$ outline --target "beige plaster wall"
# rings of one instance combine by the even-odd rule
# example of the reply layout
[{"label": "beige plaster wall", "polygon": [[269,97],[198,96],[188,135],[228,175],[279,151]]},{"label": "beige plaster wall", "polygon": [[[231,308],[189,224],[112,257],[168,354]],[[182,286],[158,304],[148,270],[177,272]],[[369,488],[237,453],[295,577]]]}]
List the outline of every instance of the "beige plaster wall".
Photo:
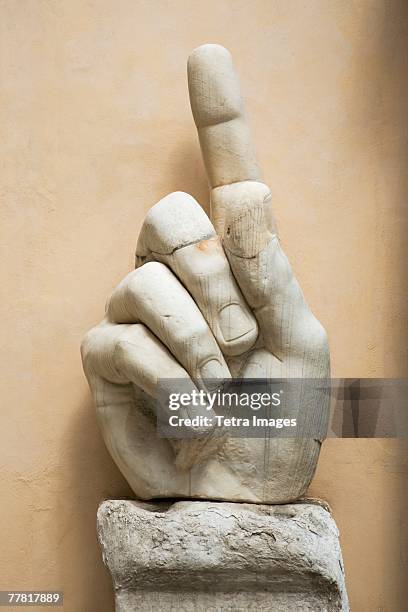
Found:
[{"label": "beige plaster wall", "polygon": [[[313,308],[329,331],[335,376],[407,376],[407,202],[408,67],[407,4],[402,0],[159,0],[0,0],[1,250],[2,279],[1,328],[0,589],[63,589],[68,612],[106,612],[114,610],[110,582],[100,560],[95,537],[95,512],[100,499],[131,494],[103,446],[79,358],[80,336],[103,316],[105,297],[132,266],[135,242],[145,211],[165,193],[177,189],[189,191],[207,207],[206,183],[188,103],[184,63],[190,50],[203,42],[218,42],[230,47],[241,75],[256,144],[267,182],[271,184],[283,242]],[[395,441],[333,440],[326,442],[311,492],[329,500],[341,530],[350,597],[354,612],[404,610],[403,578],[406,567],[406,543],[401,536],[408,507],[403,492],[408,472],[406,455]]]}]

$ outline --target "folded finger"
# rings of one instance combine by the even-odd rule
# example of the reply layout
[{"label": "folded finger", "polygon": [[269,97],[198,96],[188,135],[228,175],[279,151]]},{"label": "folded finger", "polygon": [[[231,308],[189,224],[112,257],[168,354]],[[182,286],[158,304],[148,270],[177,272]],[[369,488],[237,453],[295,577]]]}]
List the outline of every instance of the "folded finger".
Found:
[{"label": "folded finger", "polygon": [[253,346],[258,335],[257,324],[242,294],[232,273],[220,240],[206,214],[197,202],[190,195],[180,192],[176,192],[164,198],[150,210],[142,227],[137,248],[137,262],[142,263],[148,259],[153,259],[168,265],[194,299],[212,331],[222,352],[229,356],[241,354]]},{"label": "folded finger", "polygon": [[119,285],[110,298],[107,314],[110,321],[117,323],[141,322],[163,343],[198,386],[202,387],[205,379],[224,379],[230,377],[229,369],[213,335],[200,310],[190,295],[173,273],[164,264],[157,262],[148,262],[128,275]]}]

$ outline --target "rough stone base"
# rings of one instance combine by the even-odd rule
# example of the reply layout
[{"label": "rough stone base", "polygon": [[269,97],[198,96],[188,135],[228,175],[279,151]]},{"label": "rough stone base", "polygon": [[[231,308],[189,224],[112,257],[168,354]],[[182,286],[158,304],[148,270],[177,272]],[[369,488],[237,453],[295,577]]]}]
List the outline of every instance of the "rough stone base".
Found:
[{"label": "rough stone base", "polygon": [[349,611],[337,528],[327,508],[310,502],[275,506],[202,501],[189,501],[149,503],[126,500],[108,500],[101,504],[98,511],[98,534],[104,561],[111,573],[114,586],[117,612],[190,611],[199,612],[267,610],[279,612]]}]

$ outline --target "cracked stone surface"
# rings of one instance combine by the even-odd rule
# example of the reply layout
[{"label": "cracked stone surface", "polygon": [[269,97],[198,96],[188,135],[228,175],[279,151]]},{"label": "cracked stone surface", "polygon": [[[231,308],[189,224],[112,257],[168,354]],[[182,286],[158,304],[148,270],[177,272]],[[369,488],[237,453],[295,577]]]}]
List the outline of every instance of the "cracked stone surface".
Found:
[{"label": "cracked stone surface", "polygon": [[337,527],[328,509],[321,504],[308,502],[283,505],[270,505],[201,501],[186,501],[150,503],[127,500],[107,500],[99,506],[97,522],[98,534],[104,561],[111,574],[114,587],[117,612],[149,611],[240,611],[255,610],[329,612],[349,610],[344,578],[344,572]]}]

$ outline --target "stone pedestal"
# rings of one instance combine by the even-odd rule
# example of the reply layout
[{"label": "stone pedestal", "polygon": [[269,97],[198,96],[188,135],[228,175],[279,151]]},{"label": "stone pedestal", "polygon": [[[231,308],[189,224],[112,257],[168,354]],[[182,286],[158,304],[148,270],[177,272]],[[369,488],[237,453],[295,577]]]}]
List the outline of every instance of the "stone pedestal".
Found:
[{"label": "stone pedestal", "polygon": [[274,506],[206,501],[187,501],[148,503],[125,500],[108,500],[101,504],[98,511],[98,535],[105,563],[112,575],[117,612],[144,612],[175,611],[214,612],[262,610],[282,612],[349,611],[337,527],[328,510],[320,504],[308,502]]}]

